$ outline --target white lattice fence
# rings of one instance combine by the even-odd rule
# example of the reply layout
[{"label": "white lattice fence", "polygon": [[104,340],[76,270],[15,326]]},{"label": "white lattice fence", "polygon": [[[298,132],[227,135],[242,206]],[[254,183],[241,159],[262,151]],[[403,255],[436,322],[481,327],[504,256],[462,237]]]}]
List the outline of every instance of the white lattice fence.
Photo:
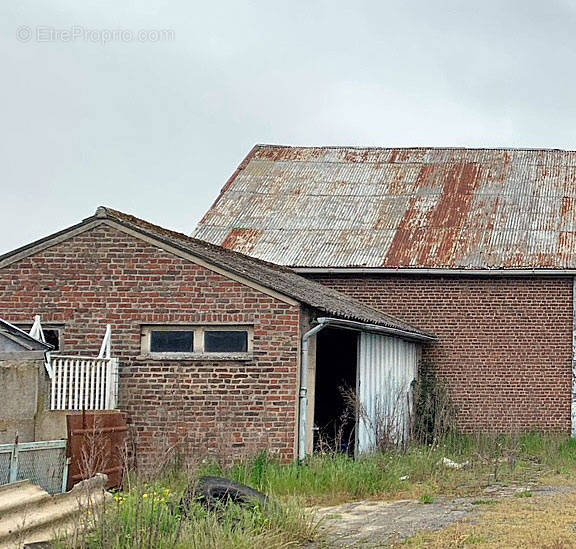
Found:
[{"label": "white lattice fence", "polygon": [[117,405],[118,385],[118,358],[93,358],[73,356],[52,356],[51,405],[51,410],[104,410],[115,409]]}]

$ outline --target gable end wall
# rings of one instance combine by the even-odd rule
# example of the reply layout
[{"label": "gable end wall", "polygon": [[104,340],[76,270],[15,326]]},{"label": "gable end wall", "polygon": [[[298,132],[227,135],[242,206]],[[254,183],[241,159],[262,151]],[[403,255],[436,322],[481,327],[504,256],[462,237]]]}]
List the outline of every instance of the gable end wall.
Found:
[{"label": "gable end wall", "polygon": [[[179,451],[192,461],[210,455],[225,459],[236,458],[268,449],[284,460],[294,457],[297,393],[300,308],[174,255],[112,227],[100,225],[29,257],[0,269],[0,310],[4,318],[14,323],[28,323],[39,313],[45,324],[64,324],[62,353],[95,356],[98,352],[107,322],[112,325],[112,354],[120,358],[120,408],[127,411],[134,427],[138,464],[149,469],[158,465],[169,455]],[[254,325],[254,359],[247,361],[157,361],[139,358],[141,324],[237,323]]]}]

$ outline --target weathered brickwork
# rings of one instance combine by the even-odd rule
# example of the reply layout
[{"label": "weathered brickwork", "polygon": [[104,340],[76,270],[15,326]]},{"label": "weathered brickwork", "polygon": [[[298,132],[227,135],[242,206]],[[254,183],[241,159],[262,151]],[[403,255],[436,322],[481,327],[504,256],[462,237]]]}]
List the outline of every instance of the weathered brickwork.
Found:
[{"label": "weathered brickwork", "polygon": [[438,342],[426,348],[424,355],[449,384],[455,402],[459,409],[459,424],[465,431],[484,430],[506,431],[540,429],[568,432],[570,428],[572,328],[572,280],[568,278],[484,278],[392,275],[371,276],[365,275],[331,275],[313,277],[321,282],[437,335]]},{"label": "weathered brickwork", "polygon": [[[276,451],[281,459],[291,459],[294,454],[297,392],[300,308],[178,257],[111,227],[99,226],[0,270],[0,310],[4,318],[15,323],[30,322],[34,314],[41,314],[45,324],[64,323],[62,353],[94,355],[98,352],[107,322],[113,325],[113,355],[120,357],[120,407],[127,412],[134,426],[139,464],[149,467],[160,463],[169,451],[185,452],[189,458],[200,458],[210,454],[226,457],[238,457],[266,449]],[[141,324],[172,324],[233,323],[254,325],[254,359],[247,361],[157,361],[139,358]]]}]

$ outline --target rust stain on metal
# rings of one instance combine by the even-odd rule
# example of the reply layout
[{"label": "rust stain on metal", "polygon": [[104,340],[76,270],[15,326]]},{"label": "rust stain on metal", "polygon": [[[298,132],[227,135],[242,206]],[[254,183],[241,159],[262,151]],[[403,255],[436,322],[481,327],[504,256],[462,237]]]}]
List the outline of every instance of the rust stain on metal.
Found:
[{"label": "rust stain on metal", "polygon": [[561,202],[561,215],[562,221],[573,217],[575,208],[575,202],[574,197],[564,196]]},{"label": "rust stain on metal", "polygon": [[576,268],[576,240],[570,235],[576,231],[576,152],[556,150],[505,149],[305,147],[258,146],[244,168],[226,188],[221,199],[196,229],[195,236],[279,264],[302,267],[410,267],[476,269],[513,268]]},{"label": "rust stain on metal", "polygon": [[447,168],[444,180],[444,187],[440,200],[431,217],[431,222],[433,226],[442,226],[456,229],[460,228],[465,217],[468,213],[471,199],[478,183],[480,168],[479,164],[466,163],[457,165]]},{"label": "rust stain on metal", "polygon": [[87,412],[80,415],[72,414],[67,415],[68,448],[67,453],[70,460],[68,482],[68,489],[97,473],[107,474],[107,488],[118,488],[122,485],[126,460],[126,444],[128,427],[126,421],[126,414],[118,412]]},{"label": "rust stain on metal", "polygon": [[262,234],[262,231],[254,229],[236,228],[230,231],[221,245],[224,247],[243,253],[249,254]]},{"label": "rust stain on metal", "polygon": [[[457,237],[467,217],[474,191],[477,185],[480,169],[477,164],[465,163],[451,166],[444,170],[441,178],[443,185],[442,192],[433,208],[426,209],[423,205],[424,200],[420,197],[413,198],[400,224],[382,266],[410,266],[415,260],[417,265],[428,265],[432,263],[444,264],[448,262],[457,244]],[[426,166],[421,169],[418,181],[420,189],[428,185],[434,171],[434,166]],[[436,233],[426,230],[427,228],[442,229],[442,240],[436,240]]]},{"label": "rust stain on metal", "polygon": [[388,162],[392,164],[395,163],[400,153],[400,151],[396,150],[392,150],[388,158]]},{"label": "rust stain on metal", "polygon": [[355,163],[362,163],[367,161],[369,157],[369,152],[366,150],[349,150],[344,152],[343,160],[344,162]]},{"label": "rust stain on metal", "polygon": [[256,147],[255,157],[260,160],[281,161],[296,161],[305,159],[308,160],[313,160],[321,157],[323,152],[323,148],[310,148],[305,151],[299,148],[277,146],[277,147],[258,146]]}]

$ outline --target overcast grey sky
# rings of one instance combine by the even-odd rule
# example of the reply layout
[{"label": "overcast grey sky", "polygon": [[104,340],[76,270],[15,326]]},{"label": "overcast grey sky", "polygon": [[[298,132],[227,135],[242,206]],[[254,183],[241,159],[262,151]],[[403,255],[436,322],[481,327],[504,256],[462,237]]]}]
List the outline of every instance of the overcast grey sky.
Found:
[{"label": "overcast grey sky", "polygon": [[[196,2],[188,0],[42,0],[19,0],[0,4],[0,167],[1,171],[0,254],[91,216],[98,205],[107,205],[189,234],[228,177],[255,143],[310,145],[435,146],[576,148],[576,0],[390,1],[260,1]],[[166,37],[154,32],[170,31]]]}]

